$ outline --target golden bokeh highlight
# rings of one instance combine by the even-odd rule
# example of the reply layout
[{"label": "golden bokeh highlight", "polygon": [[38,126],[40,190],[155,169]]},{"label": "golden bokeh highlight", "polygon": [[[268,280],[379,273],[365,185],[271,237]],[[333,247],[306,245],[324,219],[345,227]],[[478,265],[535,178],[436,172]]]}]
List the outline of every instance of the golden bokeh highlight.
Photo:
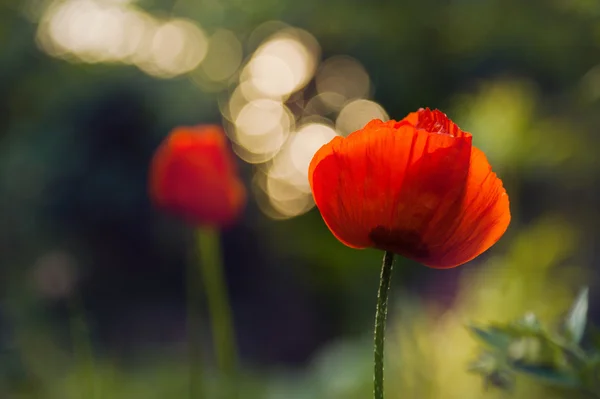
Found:
[{"label": "golden bokeh highlight", "polygon": [[258,47],[242,71],[241,81],[248,80],[264,97],[284,99],[308,83],[314,74],[320,52],[320,48],[315,38],[307,32],[299,29],[287,28],[271,36]]},{"label": "golden bokeh highlight", "polygon": [[108,5],[90,0],[54,1],[42,17],[38,34],[38,43],[51,54],[57,56],[75,55],[80,60],[84,62],[104,62],[117,61],[121,58],[129,55],[123,42],[124,27],[128,21],[128,16],[124,7]]},{"label": "golden bokeh highlight", "polygon": [[248,102],[244,105],[236,116],[234,122],[235,128],[230,138],[237,144],[256,156],[254,159],[249,157],[245,159],[239,154],[245,162],[256,163],[257,158],[264,162],[268,160],[277,153],[286,141],[288,136],[294,125],[294,119],[289,110],[283,103],[269,99],[259,99]]},{"label": "golden bokeh highlight", "polygon": [[387,120],[388,116],[381,106],[370,100],[371,80],[364,66],[356,59],[343,55],[335,55],[321,63],[321,48],[316,38],[308,32],[280,21],[268,21],[258,26],[242,41],[236,32],[222,28],[207,33],[197,22],[188,19],[159,17],[138,7],[128,0],[49,0],[46,7],[30,15],[39,15],[36,39],[39,49],[51,56],[75,63],[106,63],[135,65],[142,72],[156,78],[165,79],[186,75],[199,91],[215,94],[226,133],[232,144],[232,150],[244,162],[254,165],[253,187],[259,207],[268,216],[275,219],[286,219],[300,215],[315,207],[307,177],[309,164],[317,150],[337,135],[344,135],[361,128],[373,118]]},{"label": "golden bokeh highlight", "polygon": [[347,99],[342,94],[331,92],[326,92],[324,93],[320,93],[312,97],[306,104],[304,111],[305,116],[321,115],[323,116],[338,113]]},{"label": "golden bokeh highlight", "polygon": [[235,74],[241,65],[243,54],[242,44],[237,38],[234,32],[223,29],[218,29],[210,36],[208,44],[208,51],[205,59],[201,66],[201,69],[209,80],[218,82],[227,80]]},{"label": "golden bokeh highlight", "polygon": [[[316,39],[306,31],[292,27],[280,21],[270,21],[259,26],[249,36],[246,43],[247,47],[253,50],[242,67],[237,78],[237,85],[219,97],[219,108],[222,114],[226,131],[232,142],[233,151],[244,161],[255,165],[253,188],[256,200],[263,213],[274,219],[288,219],[302,214],[315,207],[308,179],[308,170],[310,162],[317,150],[337,135],[345,135],[362,127],[373,118],[388,120],[387,114],[380,105],[367,99],[371,91],[370,77],[359,61],[347,56],[333,56],[320,65],[320,47]],[[310,82],[315,82],[309,89],[305,88]]]},{"label": "golden bokeh highlight", "polygon": [[331,141],[334,137],[338,135],[336,131],[332,127],[322,124],[316,123],[312,123],[303,126],[293,135],[288,144],[289,157],[289,161],[293,167],[296,177],[295,181],[296,185],[306,193],[310,194],[311,190],[308,181],[308,172],[310,163],[315,153],[324,145]]},{"label": "golden bokeh highlight", "polygon": [[370,90],[370,79],[364,67],[358,61],[351,57],[347,56],[335,56],[324,61],[317,74],[315,82],[318,93],[320,94],[318,98],[322,105],[333,110],[339,111],[345,103],[356,99],[367,98]]},{"label": "golden bokeh highlight", "polygon": [[208,39],[200,26],[191,20],[182,19],[158,20],[146,12],[124,1],[72,0],[56,0],[50,4],[43,13],[38,26],[36,41],[41,50],[52,56],[76,62],[93,63],[114,63],[133,64],[143,71],[158,78],[169,78],[190,72],[202,62],[208,51]]},{"label": "golden bokeh highlight", "polygon": [[190,21],[179,19],[168,21],[160,25],[155,31],[152,39],[151,50],[149,56],[144,62],[138,63],[139,67],[150,74],[159,77],[169,78],[189,72],[196,68],[202,61],[206,55],[208,48],[208,41],[204,32],[197,25]]},{"label": "golden bokeh highlight", "polygon": [[269,38],[276,34],[294,27],[282,21],[278,20],[271,20],[262,23],[255,27],[252,31],[248,36],[245,42],[245,48],[252,53],[256,51],[258,47],[262,44]]},{"label": "golden bokeh highlight", "polygon": [[359,99],[346,104],[340,112],[336,120],[336,128],[341,135],[346,136],[351,133],[364,127],[367,123],[373,119],[378,119],[385,121],[389,120],[389,117],[383,107],[375,102],[363,99]]},{"label": "golden bokeh highlight", "polygon": [[260,168],[257,174],[257,186],[260,191],[257,197],[260,208],[270,216],[277,219],[284,219],[301,215],[315,206],[312,196],[308,178],[308,170],[310,162],[316,151],[335,137],[337,133],[331,126],[317,123],[310,123],[301,127],[291,135],[289,139],[272,161]]}]

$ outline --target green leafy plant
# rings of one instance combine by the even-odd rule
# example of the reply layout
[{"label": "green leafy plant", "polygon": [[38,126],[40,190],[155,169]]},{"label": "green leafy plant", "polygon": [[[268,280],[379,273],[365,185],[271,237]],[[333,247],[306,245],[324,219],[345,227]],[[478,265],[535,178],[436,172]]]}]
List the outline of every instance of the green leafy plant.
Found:
[{"label": "green leafy plant", "polygon": [[582,288],[569,311],[556,328],[549,328],[541,323],[534,314],[528,313],[523,318],[504,324],[493,323],[486,326],[472,325],[468,327],[472,334],[482,345],[481,355],[469,365],[469,371],[482,375],[485,385],[507,390],[512,390],[517,375],[522,374],[536,379],[543,383],[562,388],[581,391],[592,397],[600,398],[600,334],[587,326],[588,298],[588,288]]}]

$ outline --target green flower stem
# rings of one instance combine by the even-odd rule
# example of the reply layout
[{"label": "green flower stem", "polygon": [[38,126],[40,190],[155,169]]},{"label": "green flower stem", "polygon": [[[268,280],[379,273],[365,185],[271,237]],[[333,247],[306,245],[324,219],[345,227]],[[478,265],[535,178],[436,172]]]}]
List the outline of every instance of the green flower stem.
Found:
[{"label": "green flower stem", "polygon": [[95,367],[94,356],[90,336],[90,332],[85,317],[85,312],[82,299],[79,293],[75,292],[69,300],[71,341],[72,341],[74,355],[76,359],[76,368],[79,374],[79,379],[83,391],[82,397],[93,399],[96,398],[95,379]]},{"label": "green flower stem", "polygon": [[384,348],[385,332],[388,304],[388,296],[390,285],[393,266],[394,254],[388,251],[384,254],[377,299],[375,322],[374,345],[374,399],[384,399]]},{"label": "green flower stem", "polygon": [[197,232],[197,241],[200,254],[201,268],[211,321],[213,341],[217,359],[217,365],[224,379],[221,387],[228,390],[227,397],[235,397],[237,358],[237,353],[232,315],[224,275],[219,236],[219,232],[210,228],[199,228]]},{"label": "green flower stem", "polygon": [[194,244],[192,249],[190,258],[187,263],[187,274],[186,278],[187,292],[187,327],[189,374],[188,378],[189,396],[190,399],[200,399],[206,397],[204,390],[203,377],[203,369],[202,330],[202,322],[200,318],[200,306],[202,302],[201,295],[202,289],[198,267],[198,259],[197,250],[194,239]]}]

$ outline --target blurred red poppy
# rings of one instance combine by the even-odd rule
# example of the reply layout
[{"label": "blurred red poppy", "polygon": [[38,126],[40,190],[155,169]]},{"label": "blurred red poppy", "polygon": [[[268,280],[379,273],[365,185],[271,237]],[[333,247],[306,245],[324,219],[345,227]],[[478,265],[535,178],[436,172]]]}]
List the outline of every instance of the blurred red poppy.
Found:
[{"label": "blurred red poppy", "polygon": [[501,181],[492,170],[484,153],[472,145],[472,135],[463,131],[439,110],[420,109],[398,122],[373,120],[364,127],[345,138],[337,137],[317,151],[310,165],[309,178],[315,201],[327,226],[342,243],[353,248],[371,247],[393,252],[435,268],[448,268],[460,265],[476,257],[497,242],[507,229],[510,219],[509,200]]},{"label": "blurred red poppy", "polygon": [[216,125],[202,125],[193,127],[176,127],[157,149],[151,162],[149,190],[152,201],[159,207],[169,211],[194,224],[218,227],[224,227],[232,223],[240,216],[246,201],[246,191],[238,176],[234,158],[229,148],[223,129]]}]

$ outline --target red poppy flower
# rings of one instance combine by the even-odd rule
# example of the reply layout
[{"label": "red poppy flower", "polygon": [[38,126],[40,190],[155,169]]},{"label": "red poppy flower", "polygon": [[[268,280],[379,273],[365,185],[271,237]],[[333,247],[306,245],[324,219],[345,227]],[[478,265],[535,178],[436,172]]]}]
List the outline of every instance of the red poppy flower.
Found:
[{"label": "red poppy flower", "polygon": [[234,159],[228,147],[225,135],[221,127],[214,125],[203,125],[194,127],[179,127],[173,130],[157,150],[152,160],[150,170],[150,197],[157,206],[170,211],[195,224],[224,227],[232,223],[240,214],[245,204],[246,194],[244,187],[238,176]]},{"label": "red poppy flower", "polygon": [[371,247],[393,252],[435,268],[448,268],[457,266],[474,258],[492,246],[505,233],[510,221],[509,200],[501,181],[492,170],[483,152],[472,146],[472,138],[438,110],[420,109],[398,122],[373,120],[364,127],[345,138],[337,137],[317,151],[310,165],[309,178],[315,201],[327,226],[342,243],[353,248]]}]

